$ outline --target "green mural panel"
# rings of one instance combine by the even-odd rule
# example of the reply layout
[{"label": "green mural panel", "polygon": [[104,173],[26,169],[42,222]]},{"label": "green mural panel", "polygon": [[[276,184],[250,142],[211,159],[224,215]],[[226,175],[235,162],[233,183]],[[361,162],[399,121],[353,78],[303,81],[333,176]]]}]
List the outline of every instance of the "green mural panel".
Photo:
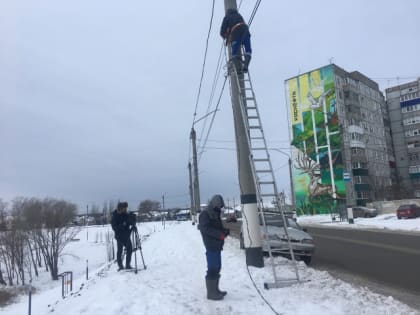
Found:
[{"label": "green mural panel", "polygon": [[292,173],[298,215],[336,212],[338,208],[345,204],[346,196],[346,191],[343,179],[343,164],[341,152],[341,139],[336,102],[334,70],[333,65],[329,66],[304,74],[286,81],[286,91],[288,98],[288,103],[293,164]]}]

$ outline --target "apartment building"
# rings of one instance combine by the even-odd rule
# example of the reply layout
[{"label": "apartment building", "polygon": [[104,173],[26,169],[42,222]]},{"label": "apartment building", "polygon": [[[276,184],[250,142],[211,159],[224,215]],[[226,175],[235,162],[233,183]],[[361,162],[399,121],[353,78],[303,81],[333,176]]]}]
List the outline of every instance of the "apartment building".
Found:
[{"label": "apartment building", "polygon": [[377,83],[357,71],[349,72],[333,64],[329,65],[289,79],[285,82],[288,99],[289,125],[291,138],[293,167],[292,174],[297,208],[311,209],[311,213],[328,213],[334,208],[352,205],[365,205],[368,201],[390,199],[393,185],[396,180],[395,160],[393,152],[390,120],[384,96]]},{"label": "apartment building", "polygon": [[420,198],[420,78],[415,81],[389,88],[385,90],[390,123],[392,132],[391,134],[395,152],[397,176],[399,187],[399,198]]}]

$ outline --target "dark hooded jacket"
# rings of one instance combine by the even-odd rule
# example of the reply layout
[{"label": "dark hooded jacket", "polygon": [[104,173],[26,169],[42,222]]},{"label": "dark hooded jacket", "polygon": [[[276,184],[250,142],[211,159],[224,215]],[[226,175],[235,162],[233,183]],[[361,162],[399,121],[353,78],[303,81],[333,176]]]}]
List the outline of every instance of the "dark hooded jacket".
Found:
[{"label": "dark hooded jacket", "polygon": [[223,249],[224,241],[222,239],[222,235],[224,232],[224,228],[220,216],[221,210],[224,206],[224,202],[222,196],[216,195],[212,197],[207,208],[200,213],[199,218],[199,229],[201,233],[206,250],[211,251],[219,251]]},{"label": "dark hooded jacket", "polygon": [[130,214],[126,212],[124,213],[120,213],[116,210],[112,213],[111,226],[115,233],[115,238],[119,241],[125,242],[129,239],[131,231],[131,227],[135,225],[135,220]]},{"label": "dark hooded jacket", "polygon": [[242,16],[234,9],[228,9],[222,23],[221,27],[220,34],[223,38],[228,40],[229,42],[242,39],[245,36],[250,34],[248,26],[245,22]]}]

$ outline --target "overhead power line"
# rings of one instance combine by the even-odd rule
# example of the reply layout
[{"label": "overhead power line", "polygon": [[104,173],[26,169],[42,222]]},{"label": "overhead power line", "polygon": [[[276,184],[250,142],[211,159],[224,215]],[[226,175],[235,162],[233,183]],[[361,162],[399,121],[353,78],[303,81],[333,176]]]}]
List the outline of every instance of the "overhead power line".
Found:
[{"label": "overhead power line", "polygon": [[214,14],[215,2],[215,0],[213,0],[212,3],[212,9],[209,26],[206,42],[205,50],[204,55],[202,67],[201,74],[198,91],[196,101],[193,117],[192,127],[194,124],[195,118],[197,114],[197,110],[200,96],[201,92],[202,85],[205,69],[206,62],[208,49],[209,40],[211,32]]},{"label": "overhead power line", "polygon": [[251,26],[253,20],[255,16],[261,2],[261,0],[257,0],[257,1],[252,12],[248,22],[248,26]]}]

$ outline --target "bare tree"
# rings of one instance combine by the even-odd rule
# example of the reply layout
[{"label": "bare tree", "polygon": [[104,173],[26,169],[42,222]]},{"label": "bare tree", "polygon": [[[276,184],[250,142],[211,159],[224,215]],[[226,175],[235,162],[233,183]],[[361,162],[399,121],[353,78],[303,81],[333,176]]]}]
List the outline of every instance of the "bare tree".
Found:
[{"label": "bare tree", "polygon": [[144,214],[149,213],[152,211],[156,211],[160,209],[161,207],[160,202],[158,201],[150,200],[149,199],[141,201],[138,207],[138,210],[140,214]]},{"label": "bare tree", "polygon": [[77,205],[62,200],[50,199],[44,199],[42,202],[42,206],[40,215],[42,224],[41,228],[37,228],[31,231],[34,240],[37,246],[40,248],[50,272],[53,280],[58,280],[58,260],[62,253],[64,248],[74,237],[79,231],[79,229],[69,226],[77,212]]},{"label": "bare tree", "polygon": [[7,202],[4,202],[0,197],[0,231],[2,231],[6,230],[7,226],[6,222],[6,218]]},{"label": "bare tree", "polygon": [[1,257],[2,257],[1,253],[2,249],[2,239],[4,232],[1,232],[6,230],[6,215],[7,203],[5,202],[0,198],[0,284],[2,285],[6,285],[6,283],[3,276],[2,269],[2,261]]}]

